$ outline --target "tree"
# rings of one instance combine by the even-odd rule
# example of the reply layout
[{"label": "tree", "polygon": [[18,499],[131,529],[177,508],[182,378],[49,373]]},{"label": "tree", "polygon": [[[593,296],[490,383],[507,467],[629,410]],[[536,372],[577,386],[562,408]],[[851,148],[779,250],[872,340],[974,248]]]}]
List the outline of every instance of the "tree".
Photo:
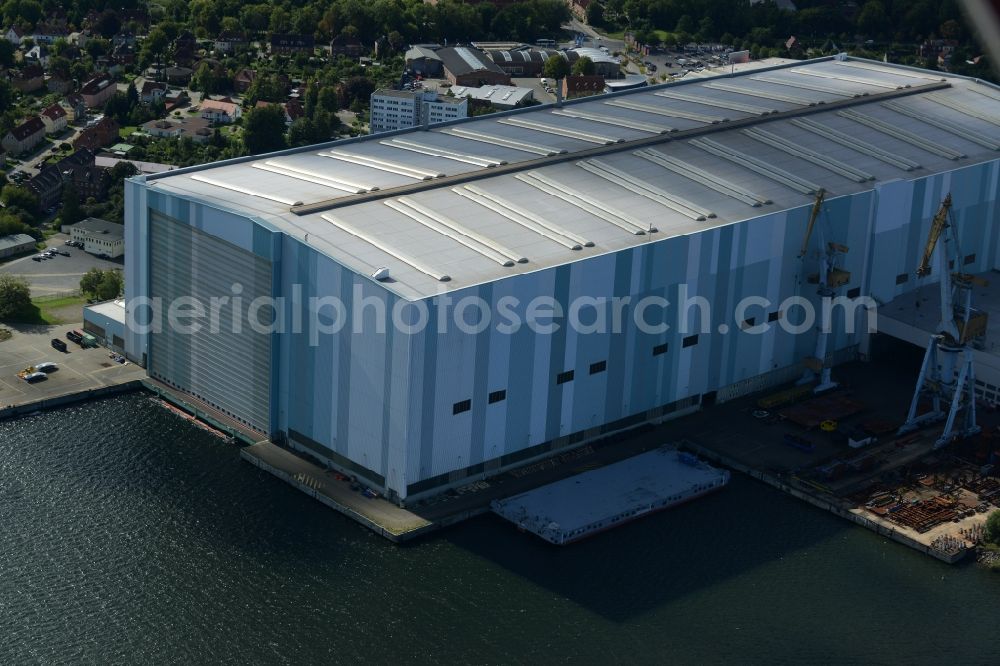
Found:
[{"label": "tree", "polygon": [[0,199],[8,209],[17,208],[30,214],[38,210],[38,198],[27,189],[19,186],[8,184],[3,189]]},{"label": "tree", "polygon": [[100,300],[109,300],[120,297],[123,292],[124,282],[122,272],[117,269],[106,270],[97,286],[96,297]]},{"label": "tree", "polygon": [[604,6],[599,2],[591,1],[586,10],[586,22],[593,27],[601,27],[605,25]]},{"label": "tree", "polygon": [[122,294],[124,283],[122,273],[119,269],[112,269],[104,270],[97,268],[92,268],[80,279],[80,289],[87,297],[99,300],[110,300],[116,298]]},{"label": "tree", "polygon": [[876,0],[871,0],[865,4],[857,20],[858,29],[863,33],[870,36],[874,36],[879,34],[884,31],[887,25],[888,18],[884,6]]},{"label": "tree", "polygon": [[60,216],[61,224],[74,224],[84,218],[83,212],[80,206],[79,195],[76,188],[70,180],[63,188],[63,207]]},{"label": "tree", "polygon": [[13,44],[9,41],[5,39],[0,39],[0,65],[8,67],[14,64],[14,54],[16,50]]},{"label": "tree", "polygon": [[548,58],[545,62],[543,69],[543,73],[545,77],[560,80],[566,77],[570,72],[570,65],[566,58],[560,55]]},{"label": "tree", "polygon": [[1000,510],[996,510],[991,513],[984,526],[983,536],[985,541],[1000,546]]},{"label": "tree", "polygon": [[266,106],[252,109],[243,117],[243,139],[249,154],[258,154],[280,150],[286,147],[285,136],[285,115],[283,110],[279,105],[271,104]]},{"label": "tree", "polygon": [[7,273],[1,273],[0,278],[0,320],[6,320],[21,312],[31,304],[30,288],[25,278]]},{"label": "tree", "polygon": [[572,73],[575,75],[585,75],[589,76],[594,74],[596,70],[595,65],[591,58],[583,56],[576,60],[572,68]]}]

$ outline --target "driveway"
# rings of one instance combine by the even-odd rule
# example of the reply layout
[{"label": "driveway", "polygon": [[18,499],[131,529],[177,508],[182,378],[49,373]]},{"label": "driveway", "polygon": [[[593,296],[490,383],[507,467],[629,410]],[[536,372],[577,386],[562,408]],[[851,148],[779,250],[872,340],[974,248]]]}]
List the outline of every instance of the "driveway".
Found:
[{"label": "driveway", "polygon": [[80,279],[91,268],[123,268],[123,260],[103,260],[85,252],[80,248],[65,246],[64,241],[69,237],[64,234],[58,234],[48,239],[47,247],[55,247],[69,252],[71,257],[58,256],[38,262],[32,260],[33,254],[0,265],[0,272],[20,275],[28,279],[33,297],[54,294],[64,294],[78,291]]}]

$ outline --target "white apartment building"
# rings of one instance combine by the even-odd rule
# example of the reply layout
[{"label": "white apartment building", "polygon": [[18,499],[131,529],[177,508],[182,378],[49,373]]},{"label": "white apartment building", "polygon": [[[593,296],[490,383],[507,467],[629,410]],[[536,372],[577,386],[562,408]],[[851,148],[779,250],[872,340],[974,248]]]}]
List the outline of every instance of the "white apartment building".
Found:
[{"label": "white apartment building", "polygon": [[468,103],[465,98],[444,96],[431,91],[412,91],[388,89],[378,89],[370,97],[370,134],[378,133],[429,124],[439,123],[467,117]]}]

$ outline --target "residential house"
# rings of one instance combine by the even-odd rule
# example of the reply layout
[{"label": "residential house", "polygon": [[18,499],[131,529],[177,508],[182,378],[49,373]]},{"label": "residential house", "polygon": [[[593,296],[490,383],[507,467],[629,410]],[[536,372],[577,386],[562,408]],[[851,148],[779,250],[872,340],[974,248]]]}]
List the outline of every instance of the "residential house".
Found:
[{"label": "residential house", "polygon": [[85,29],[85,30],[70,33],[67,39],[68,43],[79,48],[85,48],[91,37],[90,31]]},{"label": "residential house", "polygon": [[[77,188],[82,202],[92,195],[96,199],[102,198],[107,189],[105,185],[103,192],[96,186],[101,178],[87,172],[87,168],[95,166],[95,157],[93,151],[81,149],[55,163],[44,166],[39,174],[24,182],[24,186],[38,198],[40,209],[44,210],[57,204],[62,198],[64,185],[69,182],[82,186]],[[74,176],[78,169],[82,175],[78,177]]]},{"label": "residential house", "polygon": [[10,26],[3,34],[3,38],[10,42],[15,46],[20,46],[21,40],[26,36],[26,32],[16,26]]},{"label": "residential house", "polygon": [[26,61],[30,63],[35,63],[47,69],[50,58],[50,53],[48,47],[44,44],[36,44],[24,56]]},{"label": "residential house", "polygon": [[147,68],[143,73],[144,79],[148,81],[150,80],[155,81],[165,81],[166,77],[165,72],[166,66],[162,64],[154,63]]},{"label": "residential house", "polygon": [[162,100],[167,94],[168,88],[165,83],[153,81],[145,81],[140,92],[139,98],[142,103],[149,104]]},{"label": "residential house", "polygon": [[106,101],[116,93],[116,86],[110,74],[104,73],[84,83],[79,92],[88,108],[96,108],[103,107]]},{"label": "residential house", "polygon": [[69,95],[59,103],[67,112],[70,122],[76,123],[86,118],[87,110],[86,104],[83,99],[82,94],[74,93]]},{"label": "residential house", "polygon": [[45,85],[44,80],[44,70],[39,64],[29,64],[19,71],[12,74],[11,79],[11,83],[14,88],[23,93],[32,92],[40,89]]},{"label": "residential house", "polygon": [[363,44],[357,37],[342,33],[331,41],[331,54],[333,57],[344,56],[351,58],[355,58],[364,54],[365,50]]},{"label": "residential house", "polygon": [[8,132],[0,142],[4,150],[12,155],[18,155],[33,148],[45,138],[45,125],[38,116],[33,116]]},{"label": "residential house", "polygon": [[84,148],[94,151],[117,142],[119,138],[119,125],[115,119],[109,116],[106,116],[92,126],[85,129],[80,134],[73,142],[74,147],[80,149]]},{"label": "residential house", "polygon": [[73,80],[65,79],[57,75],[52,75],[46,82],[46,86],[50,92],[58,94],[65,94],[72,90],[74,86]]},{"label": "residential house", "polygon": [[603,94],[606,85],[604,76],[599,75],[573,75],[565,77],[562,81],[562,95],[564,99],[570,99],[600,94]]},{"label": "residential house", "polygon": [[244,33],[232,31],[223,31],[216,37],[213,45],[216,52],[226,54],[234,52],[238,49],[246,47],[248,43],[247,37]]},{"label": "residential house", "polygon": [[243,68],[238,72],[234,78],[234,87],[236,91],[242,93],[247,91],[252,84],[255,78],[255,74],[254,70],[247,68]]},{"label": "residential house", "polygon": [[50,45],[60,38],[64,38],[68,35],[62,32],[46,32],[37,30],[30,36],[36,45]]},{"label": "residential house", "polygon": [[94,154],[88,150],[81,150],[53,165],[46,166],[38,175],[26,181],[25,186],[39,198],[40,208],[45,209],[55,205],[62,200],[66,185],[72,184],[77,193],[79,201],[84,202],[91,198],[97,201],[105,200],[111,181],[110,170],[104,167],[96,166]]},{"label": "residential house", "polygon": [[173,119],[164,119],[148,121],[141,126],[143,132],[150,136],[162,138],[188,138],[197,143],[204,143],[210,140],[214,133],[209,121],[200,117],[184,117]]},{"label": "residential house", "polygon": [[310,35],[286,34],[272,34],[270,41],[270,46],[269,50],[272,55],[291,55],[302,53],[309,55],[313,54],[315,47],[314,38]]},{"label": "residential house", "polygon": [[241,107],[227,98],[223,100],[203,100],[201,104],[201,117],[210,121],[215,122],[228,124],[237,121],[241,116]]},{"label": "residential house", "polygon": [[38,199],[38,210],[43,211],[57,204],[62,199],[63,181],[61,171],[53,165],[47,165],[38,174],[24,181],[21,185]]},{"label": "residential house", "polygon": [[111,175],[109,169],[92,164],[69,168],[63,173],[64,183],[71,183],[77,192],[80,201],[86,201],[91,198],[97,201],[101,201],[105,199],[111,184]]},{"label": "residential house", "polygon": [[172,67],[167,67],[165,71],[167,82],[173,85],[188,85],[193,74],[193,70],[188,67],[174,66]]},{"label": "residential house", "polygon": [[55,134],[61,132],[66,129],[68,120],[68,115],[65,109],[58,103],[54,103],[42,111],[39,116],[44,124],[48,134]]}]

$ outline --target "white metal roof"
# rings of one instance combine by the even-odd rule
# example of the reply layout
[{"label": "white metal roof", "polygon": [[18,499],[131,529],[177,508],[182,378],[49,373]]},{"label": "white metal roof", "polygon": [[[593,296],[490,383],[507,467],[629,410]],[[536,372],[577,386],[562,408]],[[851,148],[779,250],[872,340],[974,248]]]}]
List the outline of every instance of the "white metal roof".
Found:
[{"label": "white metal roof", "polygon": [[871,61],[823,59],[625,92],[458,121],[423,130],[419,128],[174,171],[146,178],[152,188],[261,218],[365,276],[385,266],[394,280],[383,285],[407,299],[416,299],[678,235],[683,235],[810,203],[817,186],[836,196],[867,190],[880,181],[912,178],[997,158],[1000,145],[1000,90],[976,81]]}]

